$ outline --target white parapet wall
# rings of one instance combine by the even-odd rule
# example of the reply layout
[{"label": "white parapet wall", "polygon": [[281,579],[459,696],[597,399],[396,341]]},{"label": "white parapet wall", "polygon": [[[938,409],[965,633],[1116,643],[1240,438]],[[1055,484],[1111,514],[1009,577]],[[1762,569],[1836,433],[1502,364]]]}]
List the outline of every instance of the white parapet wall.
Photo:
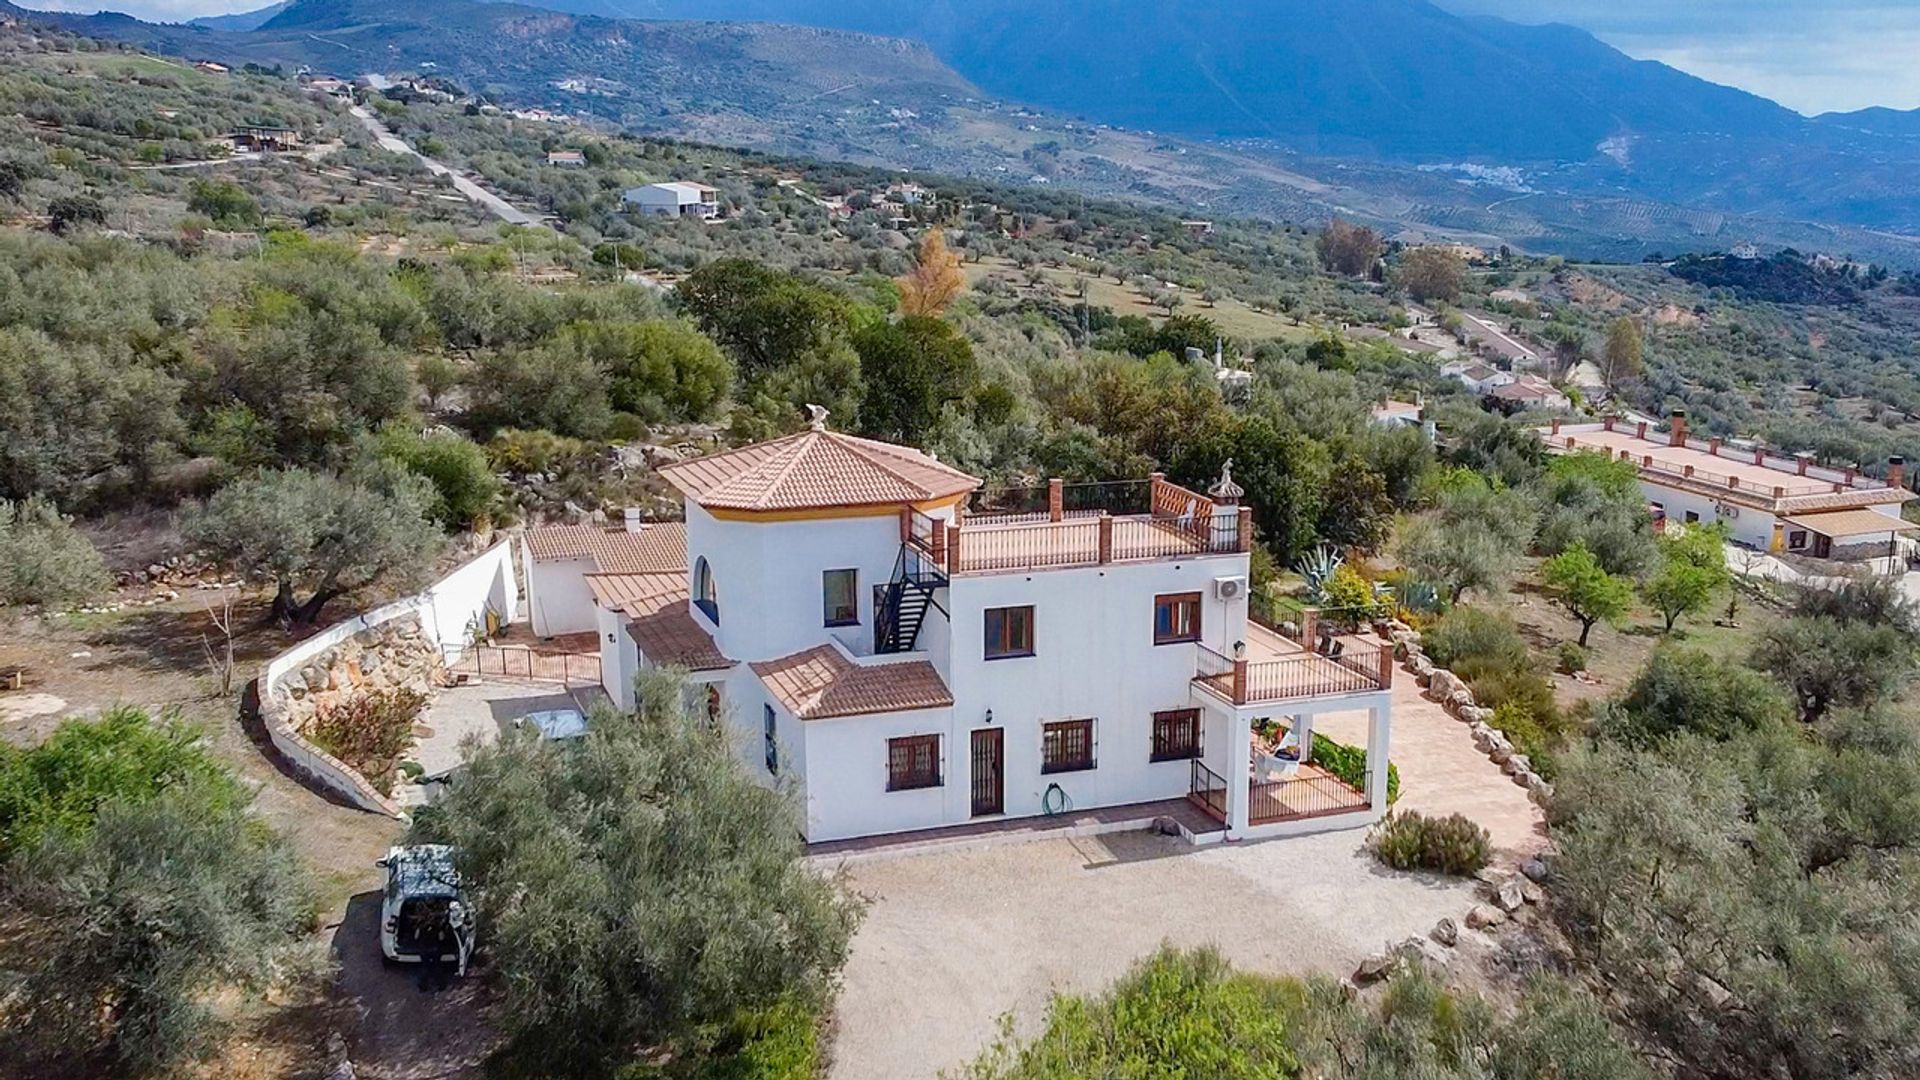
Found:
[{"label": "white parapet wall", "polygon": [[287,699],[282,685],[288,675],[354,636],[402,619],[417,619],[421,633],[446,661],[457,661],[474,639],[473,628],[484,626],[490,611],[502,626],[519,618],[519,594],[514,571],[512,542],[502,540],[418,594],[397,600],[336,624],[269,659],[262,667],[257,684],[261,719],[271,742],[289,763],[363,809],[396,817],[404,816],[398,805],[375,789],[361,774],[309,741],[287,721]]}]

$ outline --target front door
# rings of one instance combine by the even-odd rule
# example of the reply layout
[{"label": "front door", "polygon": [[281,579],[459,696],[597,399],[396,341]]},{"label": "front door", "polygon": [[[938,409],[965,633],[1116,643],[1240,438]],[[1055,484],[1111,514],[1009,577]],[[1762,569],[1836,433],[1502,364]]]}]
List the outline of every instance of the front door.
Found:
[{"label": "front door", "polygon": [[973,730],[971,738],[971,804],[973,817],[996,815],[1004,812],[1004,730],[999,728]]}]

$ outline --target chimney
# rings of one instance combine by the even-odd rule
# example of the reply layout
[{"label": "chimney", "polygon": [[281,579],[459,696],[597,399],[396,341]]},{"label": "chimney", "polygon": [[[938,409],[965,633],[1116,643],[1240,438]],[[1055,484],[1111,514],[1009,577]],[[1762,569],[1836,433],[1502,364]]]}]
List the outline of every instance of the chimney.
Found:
[{"label": "chimney", "polygon": [[1636,439],[1644,440],[1646,436],[1647,426],[1646,422],[1638,422],[1636,430]]},{"label": "chimney", "polygon": [[625,531],[629,533],[638,533],[644,530],[645,526],[641,519],[641,509],[637,507],[626,507],[624,511],[624,523]]},{"label": "chimney", "polygon": [[1766,449],[1764,445],[1756,445],[1754,452],[1753,464],[1756,466],[1765,466],[1766,462]]},{"label": "chimney", "polygon": [[1674,408],[1671,415],[1670,447],[1685,447],[1687,443],[1687,414],[1685,408]]},{"label": "chimney", "polygon": [[1905,488],[1905,460],[1903,456],[1896,455],[1889,458],[1888,463],[1888,487],[1895,489]]},{"label": "chimney", "polygon": [[1808,452],[1803,451],[1795,454],[1797,473],[1801,476],[1806,476],[1807,474],[1812,455]]}]

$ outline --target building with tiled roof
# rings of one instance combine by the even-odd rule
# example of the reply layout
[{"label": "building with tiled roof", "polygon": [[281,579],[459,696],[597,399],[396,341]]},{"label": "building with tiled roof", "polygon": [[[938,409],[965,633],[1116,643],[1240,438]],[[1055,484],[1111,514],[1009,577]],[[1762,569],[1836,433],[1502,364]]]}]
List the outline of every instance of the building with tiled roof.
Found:
[{"label": "building with tiled roof", "polygon": [[1597,453],[1633,463],[1656,521],[1680,523],[1723,523],[1733,540],[1756,550],[1821,558],[1887,557],[1898,549],[1900,537],[1914,530],[1901,518],[1902,506],[1916,497],[1906,486],[1904,459],[1890,459],[1884,480],[1867,476],[1856,467],[1835,468],[1816,464],[1810,454],[1785,454],[1757,445],[1735,447],[1718,438],[1699,439],[1688,433],[1685,410],[1675,410],[1667,432],[1653,431],[1648,423],[1610,419],[1584,424],[1557,422],[1538,430],[1551,453]]},{"label": "building with tiled roof", "polygon": [[[663,467],[660,474],[682,495],[684,526],[536,530],[525,545],[542,596],[560,595],[546,573],[567,571],[592,614],[605,690],[622,708],[633,705],[635,677],[650,669],[676,669],[688,683],[688,704],[726,725],[748,772],[798,794],[809,841],[832,842],[1083,808],[1148,822],[1169,813],[1205,823],[1202,834],[1250,837],[1369,824],[1383,812],[1392,662],[1377,642],[1319,650],[1249,624],[1247,596],[1252,518],[1228,466],[1197,491],[1155,475],[1135,481],[993,493],[990,512],[967,507],[981,481],[918,450],[829,431],[820,415],[808,431]],[[1283,715],[1308,747],[1315,713],[1366,710],[1376,776],[1355,788],[1307,763],[1280,765],[1253,752],[1256,720]]]},{"label": "building with tiled roof", "polygon": [[522,536],[523,562],[527,571],[529,617],[536,635],[552,637],[595,629],[594,600],[584,578],[591,574],[677,574],[684,582],[688,567],[686,556],[686,525],[682,522],[645,522],[631,509],[621,525],[586,524],[540,526],[528,529]]}]

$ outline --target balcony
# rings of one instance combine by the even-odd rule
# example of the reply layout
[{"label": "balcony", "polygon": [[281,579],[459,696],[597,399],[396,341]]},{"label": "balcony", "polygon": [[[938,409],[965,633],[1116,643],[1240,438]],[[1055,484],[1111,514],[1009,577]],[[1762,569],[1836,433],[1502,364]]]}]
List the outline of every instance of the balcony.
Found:
[{"label": "balcony", "polygon": [[924,549],[953,576],[1046,569],[1060,569],[1250,552],[1252,536],[1250,510],[1235,503],[1211,499],[1169,482],[1157,474],[1146,481],[1066,486],[1055,480],[1045,490],[1045,504],[1032,497],[1001,498],[935,532],[924,541]]},{"label": "balcony", "polygon": [[1292,637],[1249,618],[1245,634],[1243,655],[1233,659],[1203,645],[1196,645],[1195,686],[1236,707],[1327,697],[1373,693],[1392,689],[1393,676],[1392,646],[1356,635],[1317,636],[1310,617]]},{"label": "balcony", "polygon": [[[1247,826],[1256,827],[1371,810],[1370,801],[1364,792],[1317,765],[1300,764],[1289,777],[1248,776]],[[1196,759],[1191,766],[1189,801],[1219,822],[1227,824],[1229,816],[1227,780]]]}]

